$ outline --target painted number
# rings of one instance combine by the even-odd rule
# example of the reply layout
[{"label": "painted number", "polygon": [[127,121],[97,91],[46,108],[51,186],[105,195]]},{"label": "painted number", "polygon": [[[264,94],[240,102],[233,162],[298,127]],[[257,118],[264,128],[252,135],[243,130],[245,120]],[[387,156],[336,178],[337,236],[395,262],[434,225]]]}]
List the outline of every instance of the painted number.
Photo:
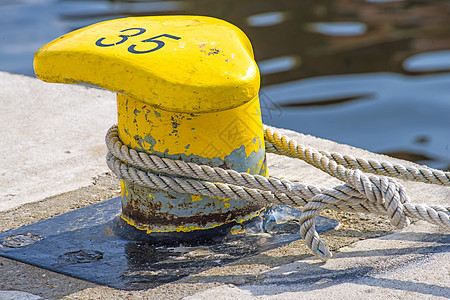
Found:
[{"label": "painted number", "polygon": [[100,47],[108,47],[118,45],[123,43],[128,40],[129,37],[131,37],[139,35],[145,32],[146,30],[142,28],[130,28],[120,31],[121,32],[126,32],[132,30],[138,30],[138,32],[134,34],[128,35],[119,35],[118,37],[122,38],[121,39],[121,40],[115,43],[106,44],[102,42],[107,38],[101,38],[98,40],[97,40],[95,44]]},{"label": "painted number", "polygon": [[[176,40],[182,39],[179,37],[167,34],[163,34],[157,36],[140,41],[140,43],[154,43],[153,47],[149,49],[139,49],[141,46],[134,44],[128,47],[128,52],[135,54],[139,54],[148,53],[155,51],[162,48],[166,43],[159,38],[168,38]],[[123,33],[123,32],[136,31],[138,32],[132,34],[121,34],[117,37],[121,38],[118,42],[112,43],[105,43],[106,38],[101,38],[97,40],[95,44],[100,47],[109,47],[119,45],[127,41],[128,38],[140,35],[146,32],[146,30],[142,28],[130,28],[119,31]],[[138,49],[135,48],[138,47]]]},{"label": "painted number", "polygon": [[158,36],[157,36],[147,39],[141,41],[141,43],[156,43],[156,45],[154,48],[146,50],[136,50],[136,45],[131,45],[127,50],[131,53],[139,54],[152,52],[157,50],[163,47],[166,44],[162,41],[157,39],[162,37],[166,37],[172,39],[178,40],[181,38],[179,37],[167,34],[163,34]]}]

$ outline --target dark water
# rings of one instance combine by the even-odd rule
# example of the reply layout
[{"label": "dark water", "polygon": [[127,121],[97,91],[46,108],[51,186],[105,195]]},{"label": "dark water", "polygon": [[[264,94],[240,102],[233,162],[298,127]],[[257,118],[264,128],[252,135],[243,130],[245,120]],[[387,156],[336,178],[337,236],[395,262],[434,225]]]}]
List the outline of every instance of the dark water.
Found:
[{"label": "dark water", "polygon": [[308,1],[304,0],[219,0],[164,1],[50,0],[0,0],[0,70],[33,76],[32,61],[34,52],[49,41],[72,30],[109,19],[138,15],[193,14],[213,16],[224,19],[243,29],[253,43],[256,58],[262,74],[262,101],[264,121],[271,125],[288,128],[343,143],[445,169],[450,169],[450,1],[417,0],[405,1],[373,0]]}]

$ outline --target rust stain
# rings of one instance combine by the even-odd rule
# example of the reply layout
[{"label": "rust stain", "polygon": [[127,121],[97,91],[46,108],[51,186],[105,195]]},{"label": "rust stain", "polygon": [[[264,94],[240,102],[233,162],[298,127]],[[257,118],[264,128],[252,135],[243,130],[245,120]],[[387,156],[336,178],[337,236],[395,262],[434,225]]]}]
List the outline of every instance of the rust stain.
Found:
[{"label": "rust stain", "polygon": [[[149,228],[153,226],[157,227],[170,226],[178,227],[186,225],[195,224],[200,227],[204,227],[212,223],[223,225],[239,219],[262,209],[267,205],[265,203],[255,202],[248,202],[248,205],[238,209],[225,212],[213,212],[206,214],[201,209],[195,214],[187,216],[181,216],[178,214],[170,213],[171,209],[182,210],[188,210],[191,203],[184,203],[181,201],[176,204],[176,208],[168,203],[163,203],[154,198],[145,197],[149,194],[160,191],[142,187],[129,183],[128,189],[132,189],[134,194],[127,197],[126,203],[122,208],[122,212],[123,216],[133,221],[137,225]],[[177,199],[172,193],[166,191],[165,196],[171,199]],[[214,202],[206,204],[203,208],[210,207],[214,208]],[[169,212],[162,211],[162,207]]]},{"label": "rust stain", "polygon": [[210,223],[214,223],[224,225],[233,221],[237,220],[241,217],[262,209],[266,206],[264,203],[253,203],[239,210],[230,211],[225,213],[212,213],[205,215],[200,213],[190,216],[178,216],[168,213],[162,213],[152,209],[147,214],[135,209],[132,205],[128,205],[122,209],[122,213],[125,217],[133,220],[138,225],[144,225],[145,227],[152,226],[177,226],[175,227],[191,224],[196,224],[200,227],[204,227]]}]

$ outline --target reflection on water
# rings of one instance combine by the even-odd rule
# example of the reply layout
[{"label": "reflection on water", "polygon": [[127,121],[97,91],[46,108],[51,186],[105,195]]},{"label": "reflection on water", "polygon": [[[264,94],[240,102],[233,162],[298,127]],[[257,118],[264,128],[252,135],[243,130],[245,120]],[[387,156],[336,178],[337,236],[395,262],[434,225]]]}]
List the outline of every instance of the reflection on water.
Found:
[{"label": "reflection on water", "polygon": [[104,1],[83,1],[85,4],[80,4],[80,1],[66,0],[61,2],[58,6],[59,10],[59,17],[65,20],[88,20],[102,18],[111,19],[111,16],[124,16],[132,15],[136,16],[141,15],[151,15],[157,12],[167,12],[181,10],[184,6],[184,2],[180,1],[153,1],[133,2],[123,1],[125,2],[114,1],[111,3]]},{"label": "reflection on water", "polygon": [[291,56],[281,56],[275,58],[264,60],[258,62],[258,65],[261,75],[265,75],[275,73],[283,72],[288,71],[297,67],[301,62],[299,57]]},{"label": "reflection on water", "polygon": [[19,1],[1,0],[0,5],[0,70],[33,76],[32,65],[33,54],[40,46],[65,33],[84,26],[109,19],[134,15],[187,14],[209,15],[224,19],[238,26],[250,37],[262,74],[264,122],[368,149],[422,162],[435,167],[450,168],[450,20],[450,1],[384,0],[302,1],[238,0],[144,1],[130,0],[23,0]]},{"label": "reflection on water", "polygon": [[272,114],[270,123],[279,127],[301,128],[302,132],[332,139],[359,147],[417,161],[424,161],[431,166],[448,166],[449,159],[450,125],[450,77],[450,73],[414,77],[390,73],[374,73],[370,74],[342,75],[306,79],[275,85],[265,88],[265,93],[271,106],[281,106],[282,114]]},{"label": "reflection on water", "polygon": [[347,36],[358,35],[362,34],[366,32],[367,27],[364,23],[352,22],[329,22],[327,23],[323,22],[321,23],[307,23],[304,28],[308,31],[320,33],[333,36]]},{"label": "reflection on water", "polygon": [[404,0],[366,0],[366,2],[376,3],[380,3],[393,2],[406,1]]},{"label": "reflection on water", "polygon": [[256,27],[261,27],[277,25],[277,24],[281,23],[287,19],[288,15],[286,12],[265,12],[267,13],[256,14],[252,15],[247,18],[247,21],[248,25]]},{"label": "reflection on water", "polygon": [[412,72],[443,71],[450,71],[450,50],[447,51],[439,51],[423,53],[418,54],[408,58],[403,62],[403,66],[405,70]]}]

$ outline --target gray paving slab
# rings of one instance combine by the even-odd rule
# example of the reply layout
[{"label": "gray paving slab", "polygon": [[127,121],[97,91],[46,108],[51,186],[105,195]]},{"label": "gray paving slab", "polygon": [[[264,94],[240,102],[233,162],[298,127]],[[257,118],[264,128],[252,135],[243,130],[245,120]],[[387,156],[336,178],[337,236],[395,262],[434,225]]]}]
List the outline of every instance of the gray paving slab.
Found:
[{"label": "gray paving slab", "polygon": [[59,84],[49,84],[30,77],[0,72],[0,131],[1,135],[0,144],[0,211],[4,211],[26,203],[34,202],[91,184],[93,177],[109,170],[105,164],[104,135],[109,127],[116,122],[116,103],[114,93],[80,86]]},{"label": "gray paving slab", "polygon": [[0,294],[0,300],[45,300],[42,297],[28,293],[19,291],[15,291],[11,290],[12,291],[1,291]]},{"label": "gray paving slab", "polygon": [[[33,293],[46,298],[95,299],[105,298],[112,299],[180,299],[186,296],[195,299],[259,298],[263,299],[322,298],[383,298],[434,299],[449,298],[449,247],[448,232],[423,222],[416,223],[401,231],[384,235],[391,230],[383,218],[353,214],[336,215],[342,222],[341,228],[323,237],[335,249],[340,249],[326,264],[313,259],[302,241],[229,265],[221,266],[151,290],[127,292],[79,282],[68,277],[7,260],[0,260],[0,273],[13,274],[15,279],[2,275],[0,298],[9,296],[11,288]],[[0,72],[0,107],[3,116],[0,120],[0,216],[7,219],[8,226],[1,228],[12,228],[95,202],[89,196],[89,191],[96,191],[92,198],[110,197],[115,182],[101,183],[96,178],[108,171],[105,161],[104,133],[116,120],[115,94],[106,91],[70,85],[48,84],[32,78]],[[271,175],[323,187],[332,187],[341,183],[337,180],[300,161],[268,154],[268,167]],[[410,165],[414,164],[287,130],[280,130],[301,143],[320,149]],[[450,188],[398,180],[405,186],[412,202],[449,206]],[[25,274],[34,280],[21,279],[20,274]],[[65,206],[58,207],[58,201],[64,201]],[[57,286],[58,291],[52,291],[52,286]]]}]

